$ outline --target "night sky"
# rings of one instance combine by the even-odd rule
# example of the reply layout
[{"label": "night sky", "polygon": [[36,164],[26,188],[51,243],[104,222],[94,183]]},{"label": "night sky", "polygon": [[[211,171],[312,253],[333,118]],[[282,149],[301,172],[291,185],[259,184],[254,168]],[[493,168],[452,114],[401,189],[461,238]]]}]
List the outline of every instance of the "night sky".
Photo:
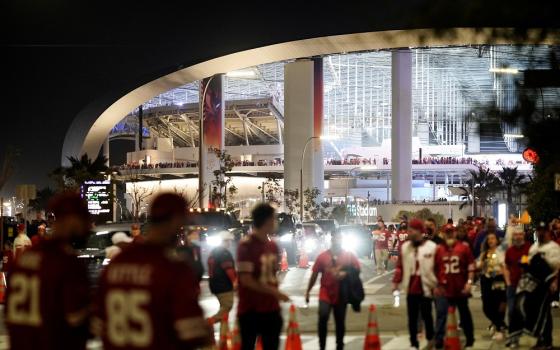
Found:
[{"label": "night sky", "polygon": [[[1,80],[3,85],[0,136],[0,159],[8,145],[15,146],[21,151],[13,176],[1,193],[5,195],[13,193],[16,184],[33,183],[41,187],[49,184],[48,173],[60,164],[62,143],[67,129],[74,116],[89,103],[111,90],[135,82],[144,82],[178,68],[231,52],[285,41],[326,35],[368,31],[383,28],[391,29],[410,27],[444,26],[451,20],[456,26],[468,24],[478,25],[486,19],[494,21],[512,18],[512,24],[523,23],[526,17],[539,23],[557,23],[553,17],[542,18],[555,12],[522,8],[523,1],[496,1],[496,8],[490,11],[484,7],[485,1],[457,1],[451,9],[446,1],[371,1],[354,3],[329,1],[296,3],[260,1],[206,2],[203,8],[195,8],[192,1],[184,1],[182,6],[160,1],[145,6],[139,2],[63,0],[40,1],[10,0],[0,4],[0,43],[2,50]],[[469,4],[470,11],[459,11],[460,3]],[[504,16],[494,16],[496,11],[510,11]],[[408,18],[403,8],[410,9]]]}]

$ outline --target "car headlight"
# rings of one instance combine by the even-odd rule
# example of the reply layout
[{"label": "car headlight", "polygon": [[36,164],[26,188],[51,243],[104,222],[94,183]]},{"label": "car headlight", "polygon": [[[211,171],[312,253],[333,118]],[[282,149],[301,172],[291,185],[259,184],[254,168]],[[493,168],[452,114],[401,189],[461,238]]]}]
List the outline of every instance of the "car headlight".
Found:
[{"label": "car headlight", "polygon": [[358,241],[355,235],[345,235],[342,240],[342,247],[343,249],[348,251],[355,252],[358,247]]},{"label": "car headlight", "polygon": [[280,237],[280,241],[286,243],[291,242],[293,238],[293,235],[289,233],[290,234],[285,234]]},{"label": "car headlight", "polygon": [[206,240],[208,245],[208,246],[215,247],[216,247],[222,244],[222,239],[218,235],[214,235],[212,236],[208,236]]},{"label": "car headlight", "polygon": [[307,253],[309,253],[313,251],[317,248],[317,240],[315,239],[307,238],[304,243],[304,247]]}]

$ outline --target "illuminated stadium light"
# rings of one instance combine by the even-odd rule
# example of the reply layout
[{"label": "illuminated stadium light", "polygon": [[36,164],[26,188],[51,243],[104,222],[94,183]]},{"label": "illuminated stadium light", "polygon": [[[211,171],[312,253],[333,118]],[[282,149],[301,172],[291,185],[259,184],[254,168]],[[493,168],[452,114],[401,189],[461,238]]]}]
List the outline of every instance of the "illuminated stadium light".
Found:
[{"label": "illuminated stadium light", "polygon": [[257,72],[253,69],[242,69],[244,70],[239,70],[233,71],[226,73],[226,76],[230,78],[249,79],[253,79],[257,77]]},{"label": "illuminated stadium light", "polygon": [[519,70],[515,68],[507,68],[503,67],[501,68],[495,67],[489,69],[489,72],[493,73],[504,74],[518,74],[519,72]]},{"label": "illuminated stadium light", "polygon": [[520,134],[506,134],[508,133],[504,134],[504,137],[507,138],[524,138],[524,135]]}]

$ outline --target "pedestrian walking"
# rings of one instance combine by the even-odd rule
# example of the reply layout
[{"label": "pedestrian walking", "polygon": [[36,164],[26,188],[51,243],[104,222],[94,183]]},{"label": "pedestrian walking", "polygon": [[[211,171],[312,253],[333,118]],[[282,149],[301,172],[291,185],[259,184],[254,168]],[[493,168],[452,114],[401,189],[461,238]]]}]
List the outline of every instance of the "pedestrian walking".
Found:
[{"label": "pedestrian walking", "polygon": [[90,303],[90,291],[87,270],[72,247],[73,243],[83,242],[88,236],[90,229],[90,218],[86,205],[80,196],[74,193],[64,193],[56,196],[50,201],[49,211],[54,212],[56,219],[53,224],[52,238],[23,252],[16,260],[9,276],[6,305],[6,322],[10,339],[10,348],[14,350],[53,350],[57,349],[68,350],[85,350],[88,333],[88,326]]},{"label": "pedestrian walking", "polygon": [[413,219],[410,223],[408,233],[408,240],[401,247],[398,261],[393,280],[393,290],[398,291],[400,285],[407,294],[407,306],[408,322],[411,350],[418,350],[419,346],[418,335],[418,320],[420,316],[425,326],[426,336],[429,350],[434,347],[434,324],[432,316],[432,291],[437,285],[438,281],[434,271],[434,261],[437,244],[432,241],[423,239],[425,229],[421,220]]},{"label": "pedestrian walking", "polygon": [[184,260],[178,258],[174,253],[177,235],[181,233],[186,218],[187,206],[184,198],[173,193],[163,193],[153,199],[149,212],[150,227],[144,243],[132,244],[115,257],[103,272],[100,278],[99,289],[94,308],[95,316],[92,322],[92,329],[95,335],[101,337],[104,350],[142,349],[150,350],[169,349],[197,349],[211,344],[213,335],[198,304],[199,290],[197,281],[192,269]]},{"label": "pedestrian walking", "polygon": [[504,277],[505,254],[500,247],[500,242],[495,232],[488,232],[484,241],[481,254],[476,266],[480,269],[480,280],[483,311],[485,315],[492,324],[493,338],[491,339],[500,341],[504,339],[505,322],[504,321],[507,302],[506,295],[506,283]]},{"label": "pedestrian walking", "polygon": [[386,228],[382,219],[377,222],[378,228],[374,235],[375,241],[375,257],[377,272],[379,275],[385,272],[387,268],[387,264],[389,256],[388,245],[391,234]]},{"label": "pedestrian walking", "polygon": [[279,302],[289,301],[289,297],[279,290],[277,277],[279,257],[279,251],[277,245],[269,237],[275,232],[276,216],[274,208],[267,204],[259,204],[252,211],[253,228],[252,232],[242,240],[238,248],[237,259],[239,285],[238,290],[239,297],[238,308],[238,317],[243,350],[254,350],[257,336],[260,336],[262,340],[263,350],[277,350],[279,345],[279,337],[283,322],[280,312]]},{"label": "pedestrian walking", "polygon": [[38,226],[37,227],[37,232],[31,239],[32,246],[36,246],[41,243],[45,238],[46,240],[46,225],[42,224]]},{"label": "pedestrian walking", "polygon": [[437,246],[435,258],[435,273],[438,280],[438,285],[434,291],[436,307],[436,349],[442,349],[445,335],[448,307],[450,305],[455,306],[459,312],[461,324],[466,340],[465,348],[469,348],[473,346],[474,342],[474,328],[471,314],[467,300],[471,297],[471,288],[475,270],[475,261],[469,245],[456,239],[456,229],[450,225],[446,225],[444,231],[445,243]]},{"label": "pedestrian walking", "polygon": [[14,240],[14,245],[13,249],[14,253],[14,259],[18,259],[23,253],[26,250],[32,246],[32,243],[25,230],[25,224],[18,224],[17,228],[18,234]]},{"label": "pedestrian walking", "polygon": [[[176,249],[178,256],[184,260],[191,268],[195,274],[197,282],[200,284],[202,280],[204,273],[204,267],[202,261],[202,256],[200,244],[200,233],[198,229],[194,229],[187,232],[187,236],[185,241],[183,245],[179,245]],[[181,236],[182,232],[177,236]]]},{"label": "pedestrian walking", "polygon": [[519,348],[519,340],[523,327],[522,316],[516,310],[516,290],[522,274],[522,264],[528,260],[528,254],[531,244],[525,241],[525,233],[522,226],[515,226],[510,229],[512,244],[505,253],[505,260],[504,277],[506,284],[506,291],[508,315],[508,340],[506,346],[512,348]]},{"label": "pedestrian walking", "polygon": [[141,228],[140,224],[136,223],[133,223],[131,226],[131,236],[133,240],[132,242],[135,243],[142,243],[144,240],[144,236],[142,235]]},{"label": "pedestrian walking", "polygon": [[123,232],[115,232],[111,238],[112,245],[106,248],[105,249],[105,255],[107,259],[111,260],[115,258],[120,252],[133,242],[133,239]]},{"label": "pedestrian walking", "polygon": [[553,241],[545,223],[540,223],[537,229],[537,241],[529,248],[528,265],[525,272],[521,277],[518,288],[518,292],[520,295],[520,303],[522,311],[525,317],[524,321],[526,329],[530,331],[538,339],[537,343],[533,349],[537,350],[547,350],[553,348],[552,329],[553,331],[553,321],[551,311],[551,301],[554,294],[558,292],[558,275],[560,268],[560,246]]},{"label": "pedestrian walking", "polygon": [[319,297],[319,310],[318,327],[319,345],[321,350],[326,348],[327,329],[328,321],[332,312],[334,316],[336,333],[336,350],[342,350],[344,347],[345,325],[347,306],[347,302],[341,295],[341,282],[347,278],[350,270],[354,270],[354,273],[359,274],[360,266],[358,259],[354,254],[342,248],[342,237],[338,232],[331,235],[331,247],[327,250],[319,254],[314,264],[305,296],[306,303],[309,304],[311,290],[315,284],[319,274],[321,274]]},{"label": "pedestrian walking", "polygon": [[229,250],[234,239],[233,233],[225,231],[220,234],[221,241],[221,245],[212,250],[208,258],[209,287],[212,294],[215,295],[219,302],[219,310],[212,316],[208,320],[210,324],[220,322],[225,314],[229,314],[233,307],[234,299],[234,291],[237,287],[237,278],[234,259]]}]

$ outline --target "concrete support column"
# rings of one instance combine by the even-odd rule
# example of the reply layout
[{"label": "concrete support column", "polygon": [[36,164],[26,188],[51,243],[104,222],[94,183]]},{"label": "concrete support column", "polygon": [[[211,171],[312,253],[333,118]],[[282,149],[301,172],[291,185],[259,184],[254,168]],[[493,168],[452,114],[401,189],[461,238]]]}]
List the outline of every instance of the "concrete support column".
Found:
[{"label": "concrete support column", "polygon": [[285,120],[284,129],[284,186],[286,190],[300,190],[300,173],[303,163],[303,190],[317,187],[322,194],[324,186],[323,152],[320,138],[322,130],[323,113],[322,108],[323,104],[322,59],[306,59],[286,64],[284,72],[284,116]]},{"label": "concrete support column", "polygon": [[409,49],[392,51],[392,129],[391,145],[392,201],[410,201],[412,196],[412,104],[412,55]]},{"label": "concrete support column", "polygon": [[472,121],[467,123],[467,127],[468,129],[467,134],[468,140],[467,147],[467,151],[470,153],[479,153],[480,151],[480,126],[479,122],[475,121]]}]

